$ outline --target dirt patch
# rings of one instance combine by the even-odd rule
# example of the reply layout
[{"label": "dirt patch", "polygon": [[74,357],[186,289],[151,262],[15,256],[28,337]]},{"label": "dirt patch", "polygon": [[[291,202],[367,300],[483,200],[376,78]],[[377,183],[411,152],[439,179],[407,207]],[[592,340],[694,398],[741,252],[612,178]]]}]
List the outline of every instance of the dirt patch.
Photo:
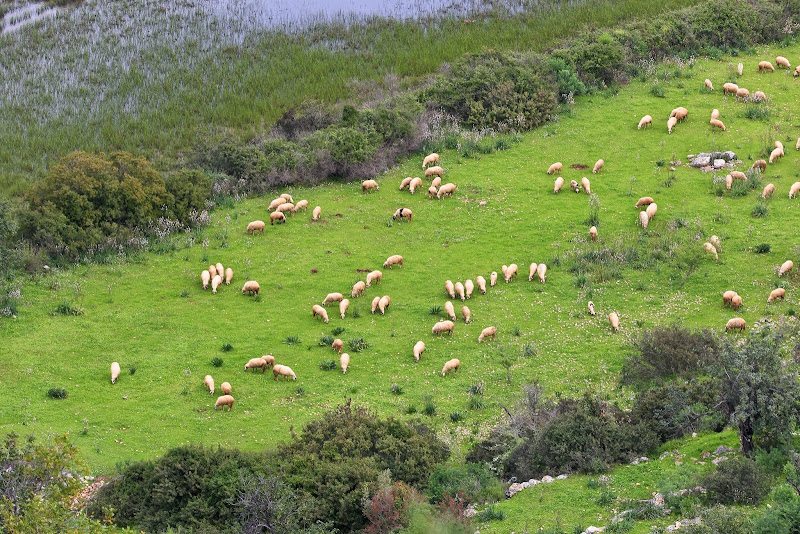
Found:
[{"label": "dirt patch", "polygon": [[336,217],[341,218],[344,216],[340,213],[337,213],[333,215]]},{"label": "dirt patch", "polygon": [[312,269],[309,271],[313,274],[317,274],[318,272],[318,270],[316,269]]},{"label": "dirt patch", "polygon": [[372,269],[356,269],[356,272],[361,273],[367,273],[372,272]]},{"label": "dirt patch", "polygon": [[574,164],[570,166],[570,168],[578,170],[581,170],[589,168],[589,165],[581,164]]}]

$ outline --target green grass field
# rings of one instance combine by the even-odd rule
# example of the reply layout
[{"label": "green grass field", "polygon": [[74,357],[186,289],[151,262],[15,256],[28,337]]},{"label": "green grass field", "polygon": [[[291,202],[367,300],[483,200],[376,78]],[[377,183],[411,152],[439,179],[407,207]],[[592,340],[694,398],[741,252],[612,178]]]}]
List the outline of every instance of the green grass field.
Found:
[{"label": "green grass field", "polygon": [[[650,75],[616,91],[579,99],[547,127],[525,135],[517,146],[493,155],[463,159],[456,150],[442,153],[445,181],[459,185],[454,197],[438,201],[396,190],[402,177],[420,175],[420,156],[378,177],[380,192],[362,195],[359,183],[291,188],[294,197],[322,207],[322,222],[310,222],[310,210],[253,237],[243,231],[250,220],[268,218],[269,198],[254,198],[214,212],[213,225],[188,248],[140,255],[40,276],[24,284],[18,318],[0,320],[0,424],[3,430],[41,435],[68,432],[95,473],[109,473],[118,462],[155,457],[174,446],[194,441],[257,450],[287,439],[307,421],[346,399],[398,418],[418,418],[436,428],[460,456],[504,416],[500,404],[509,404],[526,382],[540,381],[551,394],[575,395],[590,390],[627,403],[631,393],[617,387],[618,374],[630,341],[644,328],[675,321],[720,331],[735,312],[721,306],[721,292],[734,288],[745,300],[739,315],[751,324],[763,318],[776,320],[796,307],[795,276],[778,279],[775,268],[786,259],[800,260],[793,229],[800,219],[798,200],[788,200],[788,188],[800,175],[794,144],[799,132],[796,81],[787,70],[758,75],[755,64],[778,54],[797,60],[800,46],[760,49],[756,55],[721,61],[698,60],[693,66],[659,65]],[[740,197],[714,195],[711,175],[686,166],[686,155],[712,149],[735,150],[746,170],[778,138],[786,147],[786,157],[768,168],[760,181],[777,185],[765,219],[750,216],[761,189]],[[511,263],[520,265],[520,277],[471,297],[472,325],[459,320],[452,338],[432,336],[430,307],[445,305],[444,280],[476,279]],[[363,269],[378,269],[390,254],[404,255],[405,267],[384,270],[383,283],[353,301],[346,319],[329,306],[330,324],[311,318],[311,306],[333,291],[348,293]],[[562,160],[566,182],[588,176],[600,201],[598,243],[588,243],[589,196],[565,190],[554,196],[547,166]],[[768,94],[769,122],[745,118],[747,105],[722,96],[721,88],[740,59],[746,67],[738,85]],[[321,371],[319,363],[338,358],[316,342],[337,327],[344,342],[363,336],[371,348],[351,355],[350,371]],[[297,382],[274,382],[272,376],[242,372],[248,358],[270,353],[297,373]],[[685,273],[678,261],[714,233],[724,244],[717,263],[707,255],[679,292]],[[216,412],[202,379],[207,373],[232,384],[236,405],[231,413]],[[235,269],[234,283],[215,294],[201,289],[199,271],[218,261]],[[579,252],[627,249],[635,253],[608,254],[583,280],[569,270]],[[653,195],[659,211],[647,231],[637,227],[636,199]],[[503,504],[509,515],[496,532],[519,530],[525,496]],[[665,124],[671,108],[687,106],[690,117],[668,136]],[[485,408],[470,410],[468,387],[482,381],[485,385]],[[527,282],[528,263],[548,263],[548,283]],[[393,302],[385,317],[368,313],[373,296],[390,295]],[[787,301],[767,306],[767,295],[779,282],[787,287]],[[261,301],[240,294],[247,278],[261,282]],[[64,300],[84,310],[81,316],[66,316],[50,313]],[[600,175],[568,168],[572,164],[592,165],[601,156],[607,164]],[[463,363],[458,374],[441,378],[442,363],[455,356]],[[499,328],[498,340],[478,345],[477,335],[488,324]],[[729,130],[712,132],[707,117],[716,106]],[[414,211],[412,223],[392,222],[391,214],[402,205]],[[612,310],[621,314],[621,332],[612,334],[605,315]],[[124,372],[116,385],[109,384],[110,362],[119,361]],[[420,338],[428,346],[419,364],[413,362],[412,347]],[[45,395],[50,387],[65,387],[69,398],[55,401]],[[653,128],[639,132],[635,126],[645,113],[654,116]],[[596,511],[591,507],[561,524],[587,521]],[[435,405],[435,416],[421,415],[428,394]],[[667,98],[654,97],[650,90],[656,76]],[[771,253],[754,254],[754,245],[770,243]],[[701,90],[706,76],[715,82],[713,94]],[[593,300],[599,315],[586,314],[586,301]],[[284,344],[288,336],[300,336],[301,344]],[[553,521],[544,510],[534,521]],[[210,364],[215,356],[225,361],[219,369]],[[462,412],[463,421],[451,422],[453,412]],[[393,383],[403,388],[401,395],[391,393]],[[670,160],[683,161],[671,174]],[[510,384],[503,360],[510,361]]]}]

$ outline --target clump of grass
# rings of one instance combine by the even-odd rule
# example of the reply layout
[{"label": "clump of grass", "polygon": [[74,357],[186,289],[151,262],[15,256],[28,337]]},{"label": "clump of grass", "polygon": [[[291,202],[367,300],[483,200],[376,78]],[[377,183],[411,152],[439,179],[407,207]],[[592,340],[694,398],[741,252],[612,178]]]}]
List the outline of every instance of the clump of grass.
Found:
[{"label": "clump of grass", "polygon": [[771,252],[771,248],[770,244],[766,243],[761,243],[763,244],[759,244],[754,247],[754,252],[758,254],[762,254]]},{"label": "clump of grass", "polygon": [[253,302],[261,302],[262,300],[262,298],[260,294],[258,295],[257,295],[253,298]]},{"label": "clump of grass", "polygon": [[229,343],[226,343],[221,346],[221,351],[224,352],[229,352],[234,349],[234,346],[233,345]]},{"label": "clump of grass", "polygon": [[521,335],[521,331],[520,327],[516,326],[514,326],[511,331],[511,334],[514,336],[518,337]]},{"label": "clump of grass", "polygon": [[67,398],[67,392],[65,388],[50,388],[47,392],[47,396],[53,399],[57,399],[58,400]]},{"label": "clump of grass", "polygon": [[352,313],[351,311],[352,318],[359,318],[361,315],[360,309],[358,308],[353,308]]},{"label": "clump of grass", "polygon": [[470,410],[480,410],[485,408],[486,404],[484,398],[480,396],[471,396],[468,405]]},{"label": "clump of grass", "polygon": [[304,388],[302,386],[298,386],[295,391],[296,395],[302,397],[305,393],[306,392]]},{"label": "clump of grass", "polygon": [[180,293],[180,297],[184,298],[188,298],[190,294],[188,290],[184,290]]},{"label": "clump of grass", "polygon": [[331,333],[333,336],[337,336],[344,332],[345,330],[345,328],[340,326],[336,326],[338,327],[333,328],[331,332]]},{"label": "clump of grass", "polygon": [[405,392],[404,391],[403,387],[395,383],[393,383],[390,390],[393,395],[401,395]]},{"label": "clump of grass", "polygon": [[596,489],[600,487],[599,481],[597,479],[593,478],[589,478],[587,481],[586,486],[589,489]]},{"label": "clump of grass", "polygon": [[355,338],[350,340],[348,344],[351,351],[356,353],[361,352],[370,348],[370,344],[365,341],[363,337],[358,337],[360,338]]},{"label": "clump of grass", "polygon": [[490,505],[476,516],[483,522],[496,521],[503,521],[506,517],[506,513],[502,510],[498,509],[495,505]]},{"label": "clump of grass", "polygon": [[211,365],[218,368],[222,366],[224,362],[222,358],[218,357],[215,357],[211,359]]},{"label": "clump of grass", "polygon": [[283,342],[285,344],[292,345],[297,344],[301,344],[302,342],[301,338],[298,336],[295,335],[291,336],[287,336]]},{"label": "clump of grass", "polygon": [[134,375],[136,372],[137,368],[134,366],[133,366],[129,368],[129,373],[130,375]]},{"label": "clump of grass", "polygon": [[334,337],[330,335],[324,335],[326,336],[321,337],[319,343],[318,341],[319,346],[326,347],[330,347],[334,340]]},{"label": "clump of grass", "polygon": [[523,347],[523,355],[527,357],[531,357],[536,355],[537,351],[532,343],[526,343]]},{"label": "clump of grass", "polygon": [[768,213],[768,209],[766,205],[761,203],[755,205],[750,215],[755,218],[765,218]]},{"label": "clump of grass", "polygon": [[752,120],[758,120],[766,122],[769,122],[771,113],[769,107],[763,106],[754,105],[752,106],[747,106],[743,114],[743,117]]},{"label": "clump of grass", "polygon": [[436,405],[431,396],[432,395],[425,395],[423,398],[423,408],[422,412],[428,416],[434,416],[436,413]]},{"label": "clump of grass", "polygon": [[604,488],[601,492],[599,497],[597,499],[597,504],[601,506],[608,506],[614,503],[616,496],[613,492],[606,488]]},{"label": "clump of grass", "polygon": [[467,390],[470,395],[484,395],[485,389],[485,385],[483,381],[481,381],[472,384]]},{"label": "clump of grass", "polygon": [[460,421],[464,419],[463,413],[459,412],[454,412],[449,415],[451,421],[455,423]]},{"label": "clump of grass", "polygon": [[84,311],[78,307],[72,305],[68,300],[64,300],[53,310],[52,315],[69,315],[76,316],[83,315]]},{"label": "clump of grass", "polygon": [[428,311],[430,315],[437,315],[441,314],[442,310],[442,306],[435,305],[430,307]]},{"label": "clump of grass", "polygon": [[415,404],[409,404],[406,408],[406,413],[410,415],[417,413],[417,408]]},{"label": "clump of grass", "polygon": [[335,361],[331,360],[328,360],[324,361],[319,364],[319,368],[324,371],[330,371],[336,369],[337,365]]}]

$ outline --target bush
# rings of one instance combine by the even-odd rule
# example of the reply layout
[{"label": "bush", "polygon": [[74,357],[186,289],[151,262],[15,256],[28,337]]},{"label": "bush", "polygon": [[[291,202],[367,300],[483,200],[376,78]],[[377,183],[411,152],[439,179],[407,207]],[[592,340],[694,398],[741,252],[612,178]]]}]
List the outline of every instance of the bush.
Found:
[{"label": "bush", "polygon": [[503,521],[506,517],[506,513],[498,508],[494,505],[489,505],[486,509],[481,512],[477,514],[479,520],[484,522],[497,521]]},{"label": "bush", "polygon": [[322,337],[321,337],[319,342],[318,343],[319,346],[324,347],[330,347],[334,341],[334,337],[330,335],[326,335]]},{"label": "bush", "polygon": [[169,176],[165,183],[166,191],[172,197],[172,201],[168,206],[167,214],[172,218],[187,224],[191,223],[191,215],[193,211],[197,213],[202,212],[205,208],[206,200],[210,198],[213,179],[208,175],[200,171],[183,170]]},{"label": "bush", "polygon": [[707,498],[711,503],[732,504],[743,504],[756,505],[765,497],[769,490],[769,477],[759,465],[751,459],[740,457],[721,462],[715,470],[704,476],[701,483],[707,490]]},{"label": "bush", "polygon": [[770,245],[766,243],[761,243],[763,244],[759,244],[754,247],[754,252],[760,254],[767,253],[771,252],[771,247]]},{"label": "bush", "polygon": [[324,361],[319,364],[319,368],[324,371],[330,371],[336,369],[337,365],[336,361],[330,360],[326,360],[328,361]]},{"label": "bush", "polygon": [[751,216],[757,218],[763,218],[767,216],[768,212],[768,208],[764,203],[760,203],[755,205],[751,213]]},{"label": "bush", "polygon": [[59,314],[60,315],[69,315],[78,316],[84,313],[82,309],[77,307],[73,305],[68,301],[64,300],[52,312],[53,315]]},{"label": "bush", "polygon": [[671,384],[647,390],[637,394],[631,415],[634,420],[646,425],[658,436],[660,441],[665,442],[693,432],[699,432],[707,430],[721,431],[725,423],[725,417],[713,408],[720,397],[718,388],[708,381],[692,381],[688,383]]},{"label": "bush", "polygon": [[361,352],[370,348],[370,344],[365,341],[363,337],[351,339],[348,343],[349,347],[351,351],[356,353]]},{"label": "bush", "polygon": [[215,357],[211,359],[211,365],[215,367],[221,367],[224,363],[222,358],[218,357]]},{"label": "bush", "polygon": [[460,496],[467,503],[489,502],[502,500],[504,496],[504,486],[489,468],[488,464],[482,463],[467,463],[463,465],[452,466],[438,465],[430,475],[427,493],[431,503],[442,502],[448,496],[453,498]]},{"label": "bush", "polygon": [[67,399],[67,392],[65,388],[50,388],[47,392],[47,396],[54,399]]}]

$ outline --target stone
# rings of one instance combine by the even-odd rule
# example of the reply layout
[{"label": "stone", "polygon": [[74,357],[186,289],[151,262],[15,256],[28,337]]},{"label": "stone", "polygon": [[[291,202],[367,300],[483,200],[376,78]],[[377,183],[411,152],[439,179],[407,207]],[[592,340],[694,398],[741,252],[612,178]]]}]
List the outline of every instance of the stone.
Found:
[{"label": "stone", "polygon": [[527,481],[521,482],[523,489],[528,489],[526,488],[530,487],[530,483]]},{"label": "stone", "polygon": [[542,483],[550,483],[554,481],[555,480],[553,477],[549,476],[544,476],[541,480]]},{"label": "stone", "polygon": [[605,531],[605,527],[600,527],[590,526],[581,534],[594,534]]},{"label": "stone", "polygon": [[530,486],[534,486],[535,485],[540,484],[540,481],[532,478],[528,482]]},{"label": "stone", "polygon": [[701,155],[695,158],[691,161],[690,166],[695,167],[703,167],[707,166],[711,164],[711,156]]},{"label": "stone", "polygon": [[658,507],[664,506],[664,495],[660,493],[656,493],[653,497],[651,501],[654,506],[660,506]]},{"label": "stone", "polygon": [[726,162],[724,159],[715,159],[712,164],[713,168],[718,169],[719,169],[725,166]]},{"label": "stone", "polygon": [[723,445],[720,445],[713,453],[714,455],[718,455],[725,454],[725,453],[733,451],[733,449]]},{"label": "stone", "polygon": [[736,158],[736,154],[732,151],[726,151],[722,153],[722,158],[729,162],[735,160]]},{"label": "stone", "polygon": [[557,480],[563,480],[568,478],[568,475],[566,474],[561,474],[556,477]]},{"label": "stone", "polygon": [[712,460],[713,465],[717,465],[722,462],[728,460],[728,457],[726,456],[720,456]]}]

